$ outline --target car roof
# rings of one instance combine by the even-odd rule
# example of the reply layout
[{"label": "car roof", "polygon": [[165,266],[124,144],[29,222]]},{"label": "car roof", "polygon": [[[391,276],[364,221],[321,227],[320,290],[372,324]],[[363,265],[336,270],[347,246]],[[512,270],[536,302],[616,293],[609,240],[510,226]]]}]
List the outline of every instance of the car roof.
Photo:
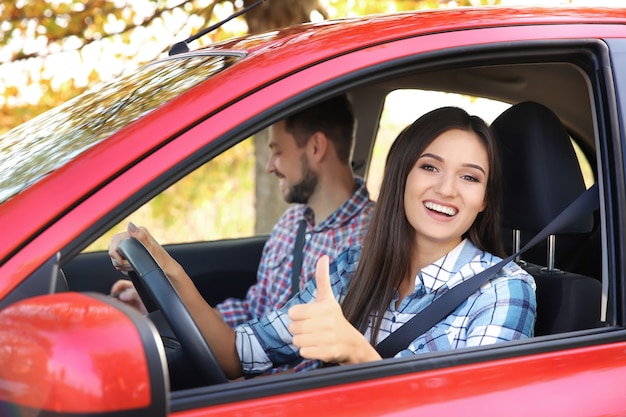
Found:
[{"label": "car roof", "polygon": [[201,48],[197,50],[232,50],[254,55],[271,54],[275,57],[283,51],[292,55],[294,50],[307,51],[303,55],[317,52],[326,54],[330,51],[343,52],[363,47],[368,44],[375,44],[423,34],[487,27],[519,26],[541,24],[626,24],[626,8],[561,6],[557,7],[517,7],[485,6],[483,7],[462,7],[455,9],[437,9],[399,12],[386,14],[378,14],[301,24],[275,30],[260,34],[253,34],[216,43]]}]

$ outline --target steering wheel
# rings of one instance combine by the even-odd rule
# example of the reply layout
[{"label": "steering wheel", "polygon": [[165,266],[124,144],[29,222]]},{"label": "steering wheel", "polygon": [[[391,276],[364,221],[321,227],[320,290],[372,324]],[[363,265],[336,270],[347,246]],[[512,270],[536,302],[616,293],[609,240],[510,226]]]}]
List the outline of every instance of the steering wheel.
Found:
[{"label": "steering wheel", "polygon": [[199,373],[202,380],[208,384],[227,383],[227,379],[212,351],[182,300],[162,269],[141,242],[131,237],[120,242],[118,249],[122,256],[127,259],[136,272],[129,275],[148,311],[158,308],[162,313],[170,327],[183,349],[193,362],[194,371]]}]

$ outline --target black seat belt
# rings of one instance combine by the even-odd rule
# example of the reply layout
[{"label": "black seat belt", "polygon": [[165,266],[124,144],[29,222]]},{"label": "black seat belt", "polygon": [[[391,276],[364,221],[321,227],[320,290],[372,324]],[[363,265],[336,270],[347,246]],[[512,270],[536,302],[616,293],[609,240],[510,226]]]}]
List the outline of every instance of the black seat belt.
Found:
[{"label": "black seat belt", "polygon": [[304,241],[306,229],[306,219],[300,220],[298,230],[296,236],[294,249],[293,254],[293,262],[291,278],[291,291],[290,298],[299,292],[300,275],[301,271],[303,255],[303,251]]},{"label": "black seat belt", "polygon": [[599,197],[597,184],[595,184],[584,192],[538,233],[520,250],[498,263],[488,268],[469,279],[457,285],[438,298],[377,345],[376,349],[383,358],[392,358],[400,351],[407,348],[411,342],[431,328],[450,314],[492,277],[505,265],[530,248],[550,235],[554,234],[583,215],[594,212],[599,206]]}]

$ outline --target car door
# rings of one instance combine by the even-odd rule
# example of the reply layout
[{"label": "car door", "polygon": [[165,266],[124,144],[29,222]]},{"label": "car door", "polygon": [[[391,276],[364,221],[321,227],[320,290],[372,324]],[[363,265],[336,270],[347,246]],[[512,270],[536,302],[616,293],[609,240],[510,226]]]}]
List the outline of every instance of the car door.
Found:
[{"label": "car door", "polygon": [[[549,335],[534,339],[485,348],[434,354],[361,365],[324,369],[305,376],[285,375],[249,381],[223,389],[212,387],[201,393],[176,392],[172,394],[172,407],[176,416],[191,413],[191,407],[207,407],[203,414],[216,415],[251,410],[289,415],[313,409],[324,415],[361,414],[365,415],[433,413],[462,413],[476,415],[499,415],[503,410],[512,415],[567,413],[571,415],[604,415],[619,407],[621,394],[605,385],[618,386],[625,382],[624,332],[621,328],[622,319],[605,309],[612,304],[621,311],[619,294],[607,290],[603,326],[572,333]],[[617,107],[609,49],[603,40],[590,40],[588,36],[602,38],[603,29],[575,26],[552,28],[547,26],[489,29],[432,35],[402,40],[326,61],[297,74],[286,83],[301,83],[312,72],[334,75],[334,79],[317,79],[318,85],[299,95],[304,98],[326,88],[340,89],[355,84],[355,95],[365,88],[359,79],[371,81],[378,76],[382,86],[386,75],[393,74],[395,79],[414,70],[416,82],[420,87],[454,91],[454,85],[428,84],[429,75],[452,68],[468,67],[463,75],[473,82],[480,80],[470,68],[494,65],[569,64],[581,73],[588,93],[587,107],[586,118],[592,121],[591,147],[586,155],[599,166],[592,179],[602,185],[602,211],[616,198],[621,199],[608,184],[615,181],[622,183],[621,167],[615,167],[616,144],[621,143],[619,122],[612,116]],[[622,268],[610,259],[620,258],[621,244],[612,245],[622,237],[615,237],[603,242],[598,278],[607,289],[618,285],[624,275]],[[529,99],[524,88],[518,94],[510,92],[525,84],[505,80],[492,93],[511,100]],[[612,210],[600,212],[604,240],[607,230],[621,230],[610,226],[622,216]],[[568,100],[555,100],[552,104],[567,123]],[[563,396],[583,383],[589,389],[574,398]],[[577,134],[576,123],[571,121],[572,136]],[[390,91],[401,84],[388,81]],[[522,398],[537,398],[541,401],[518,401]],[[583,133],[579,132],[581,143],[586,144]]]}]

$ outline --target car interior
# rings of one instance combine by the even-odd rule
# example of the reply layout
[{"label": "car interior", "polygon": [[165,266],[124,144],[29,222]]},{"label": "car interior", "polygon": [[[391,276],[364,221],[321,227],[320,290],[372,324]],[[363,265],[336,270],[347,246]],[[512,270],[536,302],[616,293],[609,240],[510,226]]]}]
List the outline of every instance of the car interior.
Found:
[{"label": "car interior", "polygon": [[[593,45],[569,45],[555,48],[523,47],[515,53],[489,50],[472,56],[450,54],[436,59],[401,63],[336,87],[336,92],[349,91],[358,121],[354,154],[355,173],[375,185],[379,173],[372,171],[375,164],[383,164],[387,145],[381,144],[381,137],[393,138],[403,127],[402,122],[390,129],[385,127],[383,116],[395,109],[388,107],[390,97],[398,92],[434,93],[451,102],[461,97],[470,113],[479,115],[490,123],[498,140],[504,173],[503,202],[503,241],[509,254],[527,242],[570,203],[598,180],[597,145],[604,135],[597,114],[598,102],[605,100],[593,86],[606,81],[595,71],[589,52]],[[597,328],[610,321],[607,317],[609,284],[605,266],[607,255],[604,250],[602,216],[597,211],[568,226],[523,254],[518,262],[534,276],[537,286],[538,314],[535,337]],[[185,268],[209,303],[214,305],[227,297],[243,297],[248,287],[255,282],[256,269],[267,234],[254,235],[252,231],[248,236],[228,236],[213,240],[170,243],[165,246]],[[122,277],[111,266],[105,250],[85,250],[61,266],[69,290],[108,292],[113,282]],[[434,105],[426,99],[405,102],[403,107],[414,108],[404,126]],[[498,103],[497,111],[481,112],[480,104],[482,100]],[[240,138],[233,138],[233,149],[237,148]],[[133,217],[129,208],[124,215]],[[282,114],[272,115],[276,121]]]}]

